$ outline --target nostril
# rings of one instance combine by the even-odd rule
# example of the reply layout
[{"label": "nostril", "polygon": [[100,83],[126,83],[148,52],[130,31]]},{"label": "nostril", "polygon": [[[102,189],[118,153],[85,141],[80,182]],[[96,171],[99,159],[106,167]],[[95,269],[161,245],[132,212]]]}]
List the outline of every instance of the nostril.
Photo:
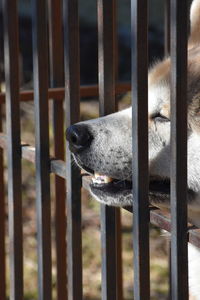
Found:
[{"label": "nostril", "polygon": [[79,135],[78,137],[77,133],[72,131],[70,137],[70,142],[73,144],[79,145],[80,141],[79,140]]},{"label": "nostril", "polygon": [[78,141],[77,136],[73,135],[71,137],[71,141],[73,144],[77,144]]},{"label": "nostril", "polygon": [[69,143],[70,149],[72,152],[76,152],[81,151],[87,147],[91,144],[92,137],[90,133],[87,125],[83,124],[78,124],[80,125],[73,125],[68,128],[66,132],[66,137]]}]

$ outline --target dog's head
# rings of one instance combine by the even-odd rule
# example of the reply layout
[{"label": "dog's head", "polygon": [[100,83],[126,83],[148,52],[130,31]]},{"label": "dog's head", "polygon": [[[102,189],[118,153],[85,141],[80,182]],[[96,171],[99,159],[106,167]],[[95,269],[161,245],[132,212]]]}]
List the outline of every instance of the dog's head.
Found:
[{"label": "dog's head", "polygon": [[[95,176],[90,186],[91,192],[98,201],[106,204],[123,206],[132,204],[132,189],[131,185],[132,173],[132,136],[131,127],[132,122],[131,117],[132,115],[131,108],[98,119],[81,122],[71,126],[67,131],[67,139],[75,160],[79,166]],[[168,182],[170,175],[170,73],[170,58],[167,58],[153,66],[149,72],[149,159],[150,181]],[[200,193],[200,43],[200,0],[194,0],[191,9],[191,35],[189,40],[188,59],[188,166],[188,188],[195,193]]]}]

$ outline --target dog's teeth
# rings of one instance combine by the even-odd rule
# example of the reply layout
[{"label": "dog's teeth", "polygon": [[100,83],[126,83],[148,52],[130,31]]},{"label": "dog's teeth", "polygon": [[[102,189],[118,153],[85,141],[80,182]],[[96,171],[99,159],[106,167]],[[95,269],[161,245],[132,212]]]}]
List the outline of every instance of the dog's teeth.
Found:
[{"label": "dog's teeth", "polygon": [[106,176],[104,176],[104,182],[107,183],[112,182],[114,180],[110,177]]},{"label": "dog's teeth", "polygon": [[94,183],[95,183],[99,184],[112,182],[113,180],[112,178],[105,175],[102,175],[98,173],[95,173],[94,176],[93,180],[92,178],[93,182]]},{"label": "dog's teeth", "polygon": [[101,175],[100,174],[95,172],[94,175],[95,178],[101,177]]}]

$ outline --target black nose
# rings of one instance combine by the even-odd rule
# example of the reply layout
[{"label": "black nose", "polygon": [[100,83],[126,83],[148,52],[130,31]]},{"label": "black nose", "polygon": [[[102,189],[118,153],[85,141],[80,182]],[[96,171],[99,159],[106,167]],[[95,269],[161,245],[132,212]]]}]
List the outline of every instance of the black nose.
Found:
[{"label": "black nose", "polygon": [[68,143],[69,141],[69,146],[70,150],[74,153],[80,152],[86,148],[90,145],[92,140],[92,136],[89,131],[88,128],[88,126],[83,124],[79,124],[81,125],[73,125],[68,128],[66,132],[66,136]]}]

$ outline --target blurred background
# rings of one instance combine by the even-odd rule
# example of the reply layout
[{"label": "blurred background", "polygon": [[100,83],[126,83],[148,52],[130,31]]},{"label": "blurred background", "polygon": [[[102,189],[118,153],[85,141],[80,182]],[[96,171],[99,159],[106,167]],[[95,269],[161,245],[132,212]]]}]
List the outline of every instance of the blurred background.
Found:
[{"label": "blurred background", "polygon": [[[83,245],[83,274],[84,300],[99,300],[101,296],[101,259],[100,236],[100,205],[89,196],[87,191],[82,190],[82,223]],[[23,228],[24,238],[24,276],[25,300],[37,299],[37,258],[36,245],[37,241],[35,197],[35,166],[29,162],[23,160],[23,216],[24,224]],[[80,6],[80,51],[81,85],[98,83],[98,67],[97,28],[97,1],[91,0],[79,0]],[[167,299],[168,291],[168,241],[162,234],[159,229],[151,226],[151,239],[150,243],[151,257],[151,299],[160,300]],[[31,0],[19,0],[20,56],[20,84],[22,89],[31,89],[33,85],[32,76],[32,65]],[[131,78],[131,45],[130,6],[130,0],[118,0],[118,35],[119,57],[119,68],[118,77],[119,81],[124,81],[129,82]],[[149,64],[151,65],[160,59],[164,56],[164,0],[149,0]],[[122,209],[122,235],[124,300],[133,299],[133,271],[132,262],[133,258],[132,249],[132,214]],[[34,112],[33,103],[21,103],[21,120],[22,140],[34,146],[35,139]],[[94,118],[98,116],[98,99],[81,99],[81,118],[84,119]],[[54,194],[54,190],[52,189],[52,238],[53,260],[53,285],[54,299],[56,299],[56,269],[54,218],[55,211]],[[0,9],[0,71],[1,89],[4,90],[3,40],[3,30],[2,13]],[[119,107],[124,108],[130,104],[130,97],[125,95],[119,95]],[[52,105],[51,101],[49,106],[50,120],[50,125],[51,151],[53,154]],[[51,174],[52,187],[53,187],[54,178]],[[8,239],[6,239],[7,250],[8,252]],[[4,179],[7,181],[7,174]],[[6,276],[9,278],[9,271]],[[9,279],[8,281],[8,291],[9,289]]]},{"label": "blurred background", "polygon": [[[81,66],[81,84],[87,84],[96,83],[98,79],[97,64],[97,1],[91,0],[79,0],[80,8],[80,44]],[[23,84],[26,84],[32,80],[32,45],[31,22],[31,15],[32,9],[30,0],[19,0],[19,9],[20,45],[22,70],[21,77]],[[119,80],[130,80],[130,58],[130,37],[131,33],[130,20],[130,0],[119,0],[117,9],[118,13],[118,32],[119,54]],[[164,15],[164,0],[149,0],[149,63],[163,57],[163,53],[164,49],[163,45]],[[2,30],[2,15],[1,13],[0,24],[0,31],[1,47],[0,56],[1,68],[2,70],[3,54],[2,41],[3,37]]]}]

